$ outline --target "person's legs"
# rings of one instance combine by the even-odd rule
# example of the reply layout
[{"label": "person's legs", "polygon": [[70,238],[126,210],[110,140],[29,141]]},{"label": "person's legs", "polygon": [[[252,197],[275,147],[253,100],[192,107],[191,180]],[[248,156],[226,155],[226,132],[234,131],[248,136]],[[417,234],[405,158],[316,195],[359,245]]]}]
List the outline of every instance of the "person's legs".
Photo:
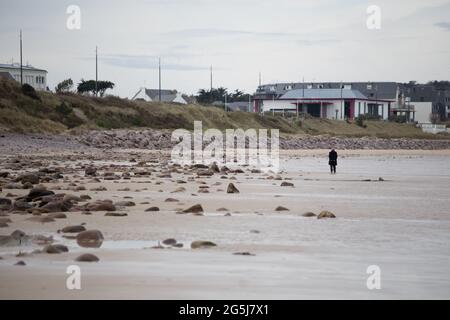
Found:
[{"label": "person's legs", "polygon": [[333,165],[330,165],[330,173],[333,174]]},{"label": "person's legs", "polygon": [[332,165],[332,173],[336,174],[336,165]]}]

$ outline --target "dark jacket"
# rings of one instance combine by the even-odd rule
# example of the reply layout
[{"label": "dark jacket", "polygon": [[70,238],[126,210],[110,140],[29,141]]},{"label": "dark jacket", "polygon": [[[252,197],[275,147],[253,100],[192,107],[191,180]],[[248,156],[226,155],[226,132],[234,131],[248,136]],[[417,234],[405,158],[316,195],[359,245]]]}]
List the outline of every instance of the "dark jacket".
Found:
[{"label": "dark jacket", "polygon": [[329,165],[337,165],[337,161],[338,155],[336,151],[333,150],[329,152]]}]

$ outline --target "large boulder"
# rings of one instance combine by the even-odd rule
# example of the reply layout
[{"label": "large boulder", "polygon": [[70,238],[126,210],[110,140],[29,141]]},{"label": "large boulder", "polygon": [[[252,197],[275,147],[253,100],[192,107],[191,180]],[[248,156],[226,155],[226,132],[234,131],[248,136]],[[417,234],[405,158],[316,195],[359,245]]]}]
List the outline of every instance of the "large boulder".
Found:
[{"label": "large boulder", "polygon": [[336,217],[332,212],[328,211],[323,211],[316,217],[319,219],[332,218],[336,218]]},{"label": "large boulder", "polygon": [[134,203],[136,202],[130,201],[120,201],[115,203],[115,206],[124,207],[129,207],[137,205]]},{"label": "large boulder", "polygon": [[86,209],[90,211],[115,211],[116,209],[115,205],[109,200],[101,200],[97,201],[89,203],[86,205]]},{"label": "large boulder", "polygon": [[123,212],[109,212],[105,213],[105,216],[114,217],[123,217],[128,216],[128,214]]},{"label": "large boulder", "polygon": [[86,231],[86,228],[84,226],[80,225],[69,225],[71,226],[67,226],[62,229],[61,230],[62,233],[77,233],[81,232]]},{"label": "large boulder", "polygon": [[13,209],[17,211],[25,211],[30,209],[33,208],[33,205],[24,200],[20,199],[22,200],[16,200],[13,205]]},{"label": "large boulder", "polygon": [[66,212],[70,210],[72,206],[73,206],[71,201],[58,200],[46,204],[41,208],[47,210],[47,212]]},{"label": "large boulder", "polygon": [[240,192],[235,186],[233,183],[229,183],[228,187],[227,188],[227,193],[240,193]]},{"label": "large boulder", "polygon": [[209,248],[217,246],[216,244],[210,241],[193,241],[191,244],[191,248],[194,249]]},{"label": "large boulder", "polygon": [[197,175],[200,176],[212,176],[214,175],[214,171],[210,169],[206,169],[208,170],[201,170],[197,171]]},{"label": "large boulder", "polygon": [[316,215],[315,213],[311,212],[305,212],[307,213],[303,213],[302,216],[305,217],[315,217]]},{"label": "large boulder", "polygon": [[75,261],[80,262],[98,262],[99,260],[99,258],[95,255],[88,253],[78,256],[75,260]]},{"label": "large boulder", "polygon": [[26,173],[19,176],[14,180],[17,182],[22,182],[22,184],[24,184],[28,182],[34,185],[35,184],[39,184],[40,179],[39,175],[32,173]]},{"label": "large boulder", "polygon": [[11,209],[12,207],[12,201],[10,199],[6,198],[0,198],[0,210],[2,210],[6,211]]},{"label": "large boulder", "polygon": [[86,230],[88,231],[79,232],[76,238],[78,245],[82,247],[93,248],[97,248],[101,247],[102,244],[104,239],[103,234],[98,230]]},{"label": "large boulder", "polygon": [[204,211],[201,205],[199,204],[195,204],[197,205],[194,205],[182,211],[184,213],[203,213]]},{"label": "large boulder", "polygon": [[29,194],[26,196],[26,200],[28,201],[32,201],[38,198],[40,198],[46,196],[50,196],[55,194],[53,191],[47,190],[46,189],[42,187],[37,187],[39,188],[34,188],[30,190]]},{"label": "large boulder", "polygon": [[97,170],[95,167],[90,166],[85,169],[85,176],[96,176]]},{"label": "large boulder", "polygon": [[163,244],[168,246],[172,246],[176,244],[177,244],[177,240],[172,238],[168,238],[170,239],[166,239],[162,241]]},{"label": "large boulder", "polygon": [[62,252],[68,252],[68,248],[66,246],[62,245],[54,245],[50,244],[50,245],[45,246],[42,250],[43,253],[52,254],[58,254]]}]

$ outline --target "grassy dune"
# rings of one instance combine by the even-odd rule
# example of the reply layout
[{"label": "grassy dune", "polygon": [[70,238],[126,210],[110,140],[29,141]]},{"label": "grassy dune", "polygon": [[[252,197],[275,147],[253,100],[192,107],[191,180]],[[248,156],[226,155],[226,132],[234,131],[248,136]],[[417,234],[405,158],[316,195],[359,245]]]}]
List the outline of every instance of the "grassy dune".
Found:
[{"label": "grassy dune", "polygon": [[135,101],[113,97],[98,98],[73,94],[57,94],[46,92],[38,92],[39,99],[35,99],[23,94],[19,85],[11,81],[0,80],[0,131],[28,133],[49,133],[76,132],[87,129],[149,128],[164,129],[174,129],[178,128],[193,129],[194,120],[203,121],[203,128],[217,128],[221,129],[232,128],[278,128],[284,134],[327,134],[337,136],[361,137],[360,136],[427,138],[439,138],[439,136],[427,134],[411,125],[391,123],[379,121],[366,121],[367,129],[346,122],[321,119],[306,119],[302,121],[286,119],[280,116],[267,115],[263,116],[251,113],[239,112],[226,112],[216,107],[154,103]]}]

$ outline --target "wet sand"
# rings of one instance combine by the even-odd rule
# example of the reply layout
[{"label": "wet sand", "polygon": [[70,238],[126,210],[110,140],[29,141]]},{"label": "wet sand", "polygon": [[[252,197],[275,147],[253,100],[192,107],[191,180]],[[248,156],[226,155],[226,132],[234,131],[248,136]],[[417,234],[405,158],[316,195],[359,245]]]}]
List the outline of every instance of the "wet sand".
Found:
[{"label": "wet sand", "polygon": [[[124,158],[144,156],[146,152],[123,150],[109,156],[99,153],[94,159],[75,153],[70,160],[65,157],[46,155],[30,157],[52,165],[65,167],[64,179],[44,184],[50,191],[62,186],[61,192],[77,195],[89,194],[93,200],[132,201],[137,205],[117,210],[129,214],[124,217],[108,217],[101,211],[86,215],[76,212],[66,212],[67,218],[44,224],[29,221],[30,214],[9,214],[9,227],[0,228],[0,235],[7,235],[19,228],[27,234],[53,235],[56,242],[68,245],[69,253],[53,254],[42,253],[19,257],[14,256],[20,251],[30,252],[43,246],[0,247],[0,299],[55,299],[297,299],[446,299],[450,298],[450,201],[448,194],[450,183],[450,151],[386,151],[354,150],[340,152],[337,175],[329,175],[325,150],[283,151],[281,161],[281,180],[268,179],[269,173],[229,173],[224,180],[221,174],[187,180],[192,174],[172,173],[172,178],[158,178],[158,171],[146,177],[108,181],[101,178],[104,171],[122,172],[138,165]],[[56,231],[68,225],[78,225],[86,222],[86,229],[100,229],[106,239],[100,248],[80,248],[74,240],[64,239]],[[81,290],[66,290],[66,267],[75,264],[81,266]],[[368,265],[378,265],[381,269],[381,290],[367,290]],[[158,241],[173,237],[184,244],[183,248],[152,249]],[[100,183],[84,176],[83,162],[98,167]],[[333,211],[337,219],[306,218],[301,215],[309,211],[317,214],[323,210]],[[98,263],[80,263],[74,261],[77,256],[88,251],[101,258]],[[196,240],[211,240],[218,246],[206,249],[190,249],[190,243]],[[201,204],[205,212],[203,216],[176,213],[195,204]],[[0,198],[10,192],[19,196],[28,194],[29,190],[17,189],[3,189]],[[240,194],[228,194],[224,191],[230,181],[240,190]],[[66,191],[71,182],[85,186],[86,191]],[[199,193],[200,180],[209,186],[209,193]],[[144,212],[151,206],[159,206],[160,212]],[[158,169],[162,164],[149,162],[146,167]],[[295,187],[280,187],[282,181],[292,182]],[[99,186],[105,186],[107,191],[88,191]],[[251,252],[251,256],[233,255],[237,252]],[[277,206],[287,207],[289,211],[274,211]],[[183,192],[171,193],[180,186],[187,189]],[[14,266],[18,260],[23,260],[27,266]],[[164,202],[168,197],[176,198],[179,202]],[[178,179],[186,180],[184,184],[177,183]]]}]

